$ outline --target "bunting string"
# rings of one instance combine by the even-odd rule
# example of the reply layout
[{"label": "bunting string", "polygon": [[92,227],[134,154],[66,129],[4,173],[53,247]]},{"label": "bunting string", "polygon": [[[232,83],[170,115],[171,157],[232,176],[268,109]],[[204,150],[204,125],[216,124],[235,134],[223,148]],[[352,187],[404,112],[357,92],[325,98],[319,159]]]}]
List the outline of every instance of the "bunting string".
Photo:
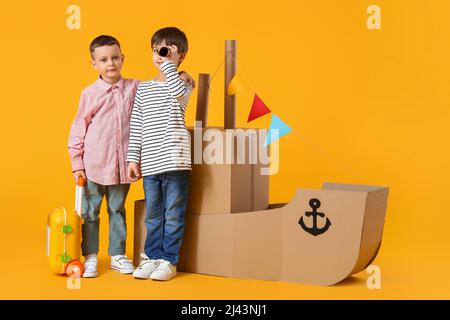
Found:
[{"label": "bunting string", "polygon": [[[240,92],[251,92],[254,96],[253,102],[248,116],[247,123],[259,118],[267,114],[272,113],[271,123],[269,128],[267,137],[265,142],[265,146],[269,145],[272,142],[277,140],[293,130],[288,126],[275,114],[270,110],[256,93],[256,91],[248,85],[242,72],[238,71],[230,82],[227,89],[227,94],[234,95]],[[211,85],[217,74],[224,64],[228,56],[232,52],[226,52],[225,56],[211,77],[208,84],[209,86],[209,90],[212,94],[212,87]],[[279,134],[272,141],[271,130],[278,130]],[[237,62],[234,56],[231,57],[237,66]]]}]

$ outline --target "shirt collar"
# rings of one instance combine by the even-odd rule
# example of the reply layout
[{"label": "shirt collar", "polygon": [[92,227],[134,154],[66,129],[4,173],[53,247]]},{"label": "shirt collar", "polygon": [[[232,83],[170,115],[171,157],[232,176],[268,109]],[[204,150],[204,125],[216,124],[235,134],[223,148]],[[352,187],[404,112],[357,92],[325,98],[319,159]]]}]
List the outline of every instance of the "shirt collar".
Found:
[{"label": "shirt collar", "polygon": [[119,79],[115,84],[110,84],[103,80],[100,74],[97,81],[96,81],[97,83],[100,87],[102,89],[106,92],[109,92],[114,87],[118,87],[121,91],[123,88],[123,80],[122,75]]}]

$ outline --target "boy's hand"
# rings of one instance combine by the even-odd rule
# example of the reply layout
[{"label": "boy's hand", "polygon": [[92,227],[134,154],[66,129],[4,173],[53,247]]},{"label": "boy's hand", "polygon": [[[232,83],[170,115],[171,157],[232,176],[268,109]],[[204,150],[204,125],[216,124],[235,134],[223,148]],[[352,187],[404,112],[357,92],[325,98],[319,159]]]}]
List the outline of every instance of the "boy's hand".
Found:
[{"label": "boy's hand", "polygon": [[177,66],[179,65],[181,56],[180,55],[180,54],[176,45],[169,45],[171,46],[167,46],[170,50],[170,52],[168,56],[166,57],[162,57],[162,60],[165,61],[171,61]]},{"label": "boy's hand", "polygon": [[189,74],[185,72],[181,72],[180,77],[180,78],[194,89],[196,85],[195,81]]},{"label": "boy's hand", "polygon": [[78,183],[78,180],[79,176],[83,177],[85,182],[86,180],[87,182],[86,174],[85,176],[85,171],[83,170],[77,170],[79,171],[74,171],[73,173],[73,177],[75,181],[75,183]]},{"label": "boy's hand", "polygon": [[138,163],[129,162],[128,164],[127,173],[128,178],[133,182],[134,182],[138,181],[141,177],[140,166]]}]

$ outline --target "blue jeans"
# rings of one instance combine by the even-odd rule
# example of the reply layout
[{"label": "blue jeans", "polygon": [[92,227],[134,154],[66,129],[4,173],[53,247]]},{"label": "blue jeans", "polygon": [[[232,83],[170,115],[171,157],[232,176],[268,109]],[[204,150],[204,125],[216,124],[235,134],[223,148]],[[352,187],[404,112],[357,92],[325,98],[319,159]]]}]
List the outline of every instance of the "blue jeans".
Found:
[{"label": "blue jeans", "polygon": [[179,254],[181,247],[184,233],[185,217],[185,213],[187,206],[188,194],[189,170],[180,170],[167,172],[155,175],[145,176],[143,181],[146,203],[146,217],[145,221],[147,229],[147,233],[144,250],[147,256],[151,259],[163,259],[170,262],[173,265],[177,265],[179,260]]},{"label": "blue jeans", "polygon": [[83,219],[82,232],[82,252],[83,256],[94,253],[98,253],[99,249],[99,216],[103,198],[106,197],[107,209],[109,216],[109,237],[108,254],[111,256],[116,255],[125,254],[127,230],[126,227],[126,221],[125,202],[131,184],[101,185],[88,180],[83,191],[82,215]]}]

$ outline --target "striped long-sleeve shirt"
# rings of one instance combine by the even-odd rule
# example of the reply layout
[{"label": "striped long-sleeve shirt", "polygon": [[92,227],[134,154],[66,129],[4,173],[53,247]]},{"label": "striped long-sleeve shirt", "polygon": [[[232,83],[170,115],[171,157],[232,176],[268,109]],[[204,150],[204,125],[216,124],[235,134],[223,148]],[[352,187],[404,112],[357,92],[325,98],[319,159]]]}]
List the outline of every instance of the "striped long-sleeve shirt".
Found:
[{"label": "striped long-sleeve shirt", "polygon": [[180,170],[191,170],[191,162],[190,139],[185,123],[185,111],[192,88],[181,80],[174,63],[166,60],[160,67],[166,78],[166,82],[157,82],[153,80],[143,82],[138,86],[131,116],[129,144],[127,158],[128,162],[141,163],[141,171],[143,176],[153,175],[169,171]]}]

